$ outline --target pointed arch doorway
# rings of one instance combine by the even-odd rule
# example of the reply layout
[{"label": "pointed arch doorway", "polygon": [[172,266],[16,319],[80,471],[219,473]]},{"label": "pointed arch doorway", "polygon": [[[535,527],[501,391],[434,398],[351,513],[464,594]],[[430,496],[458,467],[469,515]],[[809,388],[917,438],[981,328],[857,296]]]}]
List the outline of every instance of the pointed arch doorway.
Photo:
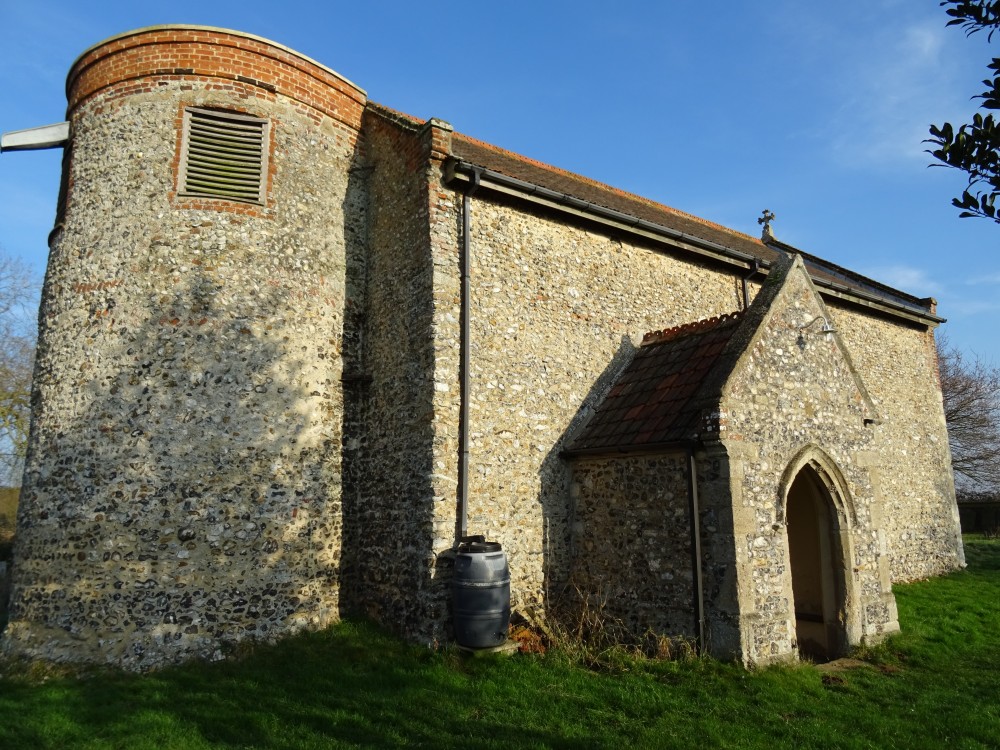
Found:
[{"label": "pointed arch doorway", "polygon": [[787,493],[786,513],[789,559],[793,593],[796,637],[801,657],[823,662],[843,656],[848,649],[846,584],[847,558],[842,542],[839,516],[828,486],[811,463],[806,463],[795,476]]}]

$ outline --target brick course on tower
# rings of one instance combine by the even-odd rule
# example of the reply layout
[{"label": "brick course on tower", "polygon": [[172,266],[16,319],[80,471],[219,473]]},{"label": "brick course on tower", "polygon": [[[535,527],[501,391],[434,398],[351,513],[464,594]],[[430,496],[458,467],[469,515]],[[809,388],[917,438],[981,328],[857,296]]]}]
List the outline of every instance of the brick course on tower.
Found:
[{"label": "brick course on tower", "polygon": [[[774,240],[753,238],[469,138],[441,120],[420,121],[369,101],[365,92],[322,65],[268,40],[215,28],[170,25],[121,34],[83,53],[66,83],[71,134],[42,302],[30,441],[18,525],[6,651],[31,657],[109,663],[136,670],[220,654],[244,638],[267,640],[358,612],[424,644],[450,638],[449,580],[462,507],[470,530],[500,541],[510,560],[514,610],[535,621],[572,616],[597,601],[622,625],[621,638],[657,633],[698,639],[711,652],[753,663],[837,653],[898,628],[890,584],[950,571],[963,563],[933,340],[934,306]],[[462,444],[468,445],[469,475],[459,472]]]}]

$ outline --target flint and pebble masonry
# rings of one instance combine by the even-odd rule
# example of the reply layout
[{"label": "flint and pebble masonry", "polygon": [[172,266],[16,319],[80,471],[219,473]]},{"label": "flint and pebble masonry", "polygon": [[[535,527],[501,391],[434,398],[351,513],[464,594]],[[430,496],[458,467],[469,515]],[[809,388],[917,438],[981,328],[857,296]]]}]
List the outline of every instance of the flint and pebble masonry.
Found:
[{"label": "flint and pebble masonry", "polygon": [[[244,638],[269,639],[360,611],[424,644],[448,639],[448,590],[458,494],[461,188],[444,183],[453,132],[444,121],[421,122],[368,101],[364,91],[302,55],[249,35],[200,27],[157,27],[115,37],[87,51],[70,70],[68,89],[72,141],[42,303],[32,429],[19,522],[6,650],[30,656],[113,663],[137,670],[219,653]],[[644,333],[743,308],[739,278],[726,268],[483,190],[472,201],[469,528],[502,543],[510,559],[514,610],[544,621],[551,598],[576,580],[605,578],[616,614],[635,625],[690,634],[691,575],[683,455],[567,462],[559,452],[600,400]],[[855,371],[834,353],[794,364],[786,344],[762,343],[726,397],[730,433],[698,453],[698,475],[705,488],[706,597],[715,597],[716,642],[748,662],[784,657],[795,649],[789,629],[783,541],[774,533],[783,473],[805,446],[819,441],[843,472],[858,515],[853,544],[859,589],[874,604],[890,596],[889,583],[941,573],[962,564],[931,331],[830,300],[826,303]],[[245,113],[271,122],[265,204],[177,197],[178,132],[185,106]],[[844,411],[856,381],[862,382],[880,420],[847,446],[838,430],[823,432],[842,412],[810,412],[809,388],[820,381]],[[892,628],[894,611],[858,615],[859,636]],[[755,443],[752,432],[784,424]]]},{"label": "flint and pebble masonry", "polygon": [[[342,351],[345,308],[345,251],[352,238],[345,208],[365,95],[325,70],[270,45],[239,36],[192,30],[159,30],[120,38],[84,54],[69,76],[69,115],[73,133],[66,200],[53,238],[41,312],[34,414],[16,554],[18,562],[7,644],[23,653],[50,658],[104,660],[135,669],[214,652],[227,643],[324,625],[338,618],[341,539]],[[183,107],[237,111],[272,121],[266,203],[262,206],[176,197],[178,128]],[[273,88],[245,81],[241,77],[274,82]]]}]

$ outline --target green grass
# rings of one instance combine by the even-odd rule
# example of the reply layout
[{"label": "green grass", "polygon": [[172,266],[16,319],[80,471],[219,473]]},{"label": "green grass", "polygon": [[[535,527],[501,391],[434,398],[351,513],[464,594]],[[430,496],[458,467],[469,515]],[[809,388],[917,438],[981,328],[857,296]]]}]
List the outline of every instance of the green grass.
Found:
[{"label": "green grass", "polygon": [[252,650],[236,662],[190,665],[140,677],[102,670],[71,678],[35,665],[26,676],[0,679],[0,748],[309,748],[413,746],[444,748],[600,747],[761,748],[996,748],[1000,743],[1000,541],[968,539],[969,570],[943,578],[895,587],[904,634],[862,654],[868,666],[827,674],[809,665],[748,671],[709,659],[660,662],[610,655],[591,668],[557,650],[542,656],[466,658],[451,650],[436,652],[406,645],[365,624],[350,623]]}]

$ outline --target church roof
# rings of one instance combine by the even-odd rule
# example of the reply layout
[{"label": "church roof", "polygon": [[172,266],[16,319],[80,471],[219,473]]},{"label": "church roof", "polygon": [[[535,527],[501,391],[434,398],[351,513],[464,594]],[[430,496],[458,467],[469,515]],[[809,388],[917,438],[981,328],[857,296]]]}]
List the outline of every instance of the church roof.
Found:
[{"label": "church roof", "polygon": [[687,234],[724,245],[752,256],[771,261],[779,254],[767,247],[758,239],[630,193],[497,147],[458,133],[453,133],[452,150],[454,155],[471,163],[602,206],[651,222],[665,225]]},{"label": "church roof", "polygon": [[589,421],[567,447],[567,454],[640,450],[694,439],[699,429],[701,399],[695,399],[705,381],[715,368],[743,317],[743,313],[733,313],[646,334],[632,361],[623,371]]},{"label": "church roof", "polygon": [[886,302],[894,312],[911,315],[928,322],[943,322],[935,314],[932,300],[907,294],[776,240],[765,244],[762,240],[568,171],[557,168],[456,132],[452,134],[451,155],[461,163],[476,166],[520,183],[527,193],[538,187],[566,199],[568,205],[597,206],[643,222],[736,254],[740,257],[759,261],[766,269],[785,253],[797,254],[802,258],[811,277],[826,293],[838,296],[845,292],[856,301]]}]

